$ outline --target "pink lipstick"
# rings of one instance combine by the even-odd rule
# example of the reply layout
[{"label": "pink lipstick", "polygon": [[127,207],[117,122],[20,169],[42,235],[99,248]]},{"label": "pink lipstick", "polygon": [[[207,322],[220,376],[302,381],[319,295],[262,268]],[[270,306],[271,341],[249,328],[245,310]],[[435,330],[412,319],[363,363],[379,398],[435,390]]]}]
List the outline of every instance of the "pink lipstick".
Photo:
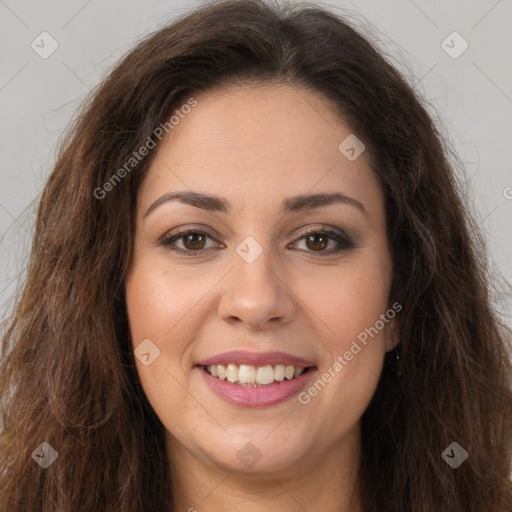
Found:
[{"label": "pink lipstick", "polygon": [[215,394],[230,404],[245,407],[265,407],[275,405],[288,399],[300,392],[305,386],[317,369],[313,362],[281,352],[256,353],[238,350],[217,355],[202,361],[196,365],[201,372],[206,383]]}]

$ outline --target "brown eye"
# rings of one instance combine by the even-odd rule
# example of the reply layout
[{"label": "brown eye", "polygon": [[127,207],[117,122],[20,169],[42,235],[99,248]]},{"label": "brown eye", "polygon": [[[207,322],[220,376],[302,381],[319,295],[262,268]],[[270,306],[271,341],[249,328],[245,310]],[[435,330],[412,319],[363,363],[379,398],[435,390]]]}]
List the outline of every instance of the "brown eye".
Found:
[{"label": "brown eye", "polygon": [[306,241],[307,247],[314,251],[323,250],[328,244],[329,237],[324,234],[318,233],[320,234],[313,234],[306,237]]},{"label": "brown eye", "polygon": [[161,245],[180,254],[192,255],[192,256],[201,254],[211,248],[206,246],[208,239],[213,239],[209,234],[201,231],[193,230],[189,230],[164,238],[160,243]]},{"label": "brown eye", "polygon": [[186,249],[193,250],[200,250],[204,248],[205,242],[205,236],[200,233],[191,233],[181,237],[184,245]]},{"label": "brown eye", "polygon": [[[303,240],[305,244],[305,251],[311,253],[316,253],[327,256],[345,251],[354,247],[354,242],[345,234],[338,233],[330,230],[317,230],[303,233],[302,235],[293,245],[297,244]],[[212,236],[205,232],[194,230],[188,230],[167,237],[160,241],[160,245],[180,254],[188,255],[192,256],[201,255],[214,246],[207,247],[208,239],[214,240]],[[226,247],[217,242],[217,249]],[[328,250],[330,243],[334,243],[334,247],[332,247]]]},{"label": "brown eye", "polygon": [[[354,248],[355,244],[349,236],[342,232],[340,233],[326,229],[320,230],[309,230],[309,232],[302,232],[300,237],[293,245],[298,244],[302,242],[306,248],[298,248],[310,253],[317,253],[322,256],[326,256],[342,252]],[[331,243],[335,244],[328,248]]]}]

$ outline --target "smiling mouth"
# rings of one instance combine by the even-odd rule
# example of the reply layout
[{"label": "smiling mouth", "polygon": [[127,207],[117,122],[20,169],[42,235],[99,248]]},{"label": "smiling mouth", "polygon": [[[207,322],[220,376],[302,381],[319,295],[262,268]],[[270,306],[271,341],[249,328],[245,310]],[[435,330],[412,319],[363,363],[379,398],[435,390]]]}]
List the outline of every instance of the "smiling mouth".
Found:
[{"label": "smiling mouth", "polygon": [[225,380],[235,385],[246,387],[266,387],[274,385],[287,380],[292,380],[296,379],[314,367],[302,367],[290,365],[274,365],[256,366],[244,364],[232,364],[222,365],[204,365],[200,367],[211,376],[220,380]]}]

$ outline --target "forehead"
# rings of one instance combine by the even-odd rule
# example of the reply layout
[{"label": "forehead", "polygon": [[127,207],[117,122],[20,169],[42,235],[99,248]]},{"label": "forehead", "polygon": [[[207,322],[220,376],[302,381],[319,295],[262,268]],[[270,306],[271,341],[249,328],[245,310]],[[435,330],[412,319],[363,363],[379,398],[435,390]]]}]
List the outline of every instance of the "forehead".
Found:
[{"label": "forehead", "polygon": [[335,112],[334,106],[320,95],[294,85],[251,85],[217,89],[195,95],[197,105],[181,118],[161,144],[141,190],[143,198],[154,199],[156,195],[171,191],[191,189],[229,197],[234,206],[272,204],[281,207],[282,198],[301,194],[338,191],[353,196],[370,196],[367,200],[377,208],[382,205],[380,188],[364,152],[354,161],[349,160],[339,149],[340,144],[352,134],[351,128]]}]

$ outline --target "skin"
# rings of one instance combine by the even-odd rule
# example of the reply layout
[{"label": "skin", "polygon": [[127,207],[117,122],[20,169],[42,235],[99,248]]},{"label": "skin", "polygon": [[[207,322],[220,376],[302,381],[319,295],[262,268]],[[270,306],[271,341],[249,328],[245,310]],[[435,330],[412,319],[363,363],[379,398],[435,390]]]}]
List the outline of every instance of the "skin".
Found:
[{"label": "skin", "polygon": [[[272,407],[242,408],[225,402],[211,391],[195,364],[207,358],[236,348],[256,352],[283,351],[315,362],[317,369],[309,387],[347,351],[359,334],[372,325],[389,309],[392,263],[387,240],[383,193],[364,153],[350,162],[337,147],[353,131],[335,115],[332,106],[319,95],[292,85],[247,85],[195,95],[198,105],[178,123],[161,145],[139,191],[133,259],[126,283],[128,313],[134,350],[144,339],[149,339],[160,349],[160,355],[147,367],[136,357],[137,370],[149,401],[164,425],[176,505],[174,510],[222,511],[360,511],[354,487],[360,452],[360,419],[376,389],[385,353],[397,345],[397,319],[391,320],[304,406],[296,396]],[[164,203],[145,216],[150,205],[164,193],[189,190],[219,196],[232,203],[230,213],[208,211],[176,201]],[[283,214],[280,209],[283,199],[300,194],[314,194],[340,192],[362,203],[366,213],[350,204],[338,203],[307,211]],[[319,232],[323,226],[347,233],[355,244],[334,255],[328,252],[340,246],[332,239],[309,242],[298,234],[304,227]],[[186,225],[208,233],[209,238],[192,240],[181,237],[173,245],[189,252],[205,248],[203,255],[180,255],[158,242]],[[256,240],[264,252],[253,262],[248,264],[235,250],[248,235]],[[249,469],[236,454],[249,441],[262,453],[258,462]]]}]

